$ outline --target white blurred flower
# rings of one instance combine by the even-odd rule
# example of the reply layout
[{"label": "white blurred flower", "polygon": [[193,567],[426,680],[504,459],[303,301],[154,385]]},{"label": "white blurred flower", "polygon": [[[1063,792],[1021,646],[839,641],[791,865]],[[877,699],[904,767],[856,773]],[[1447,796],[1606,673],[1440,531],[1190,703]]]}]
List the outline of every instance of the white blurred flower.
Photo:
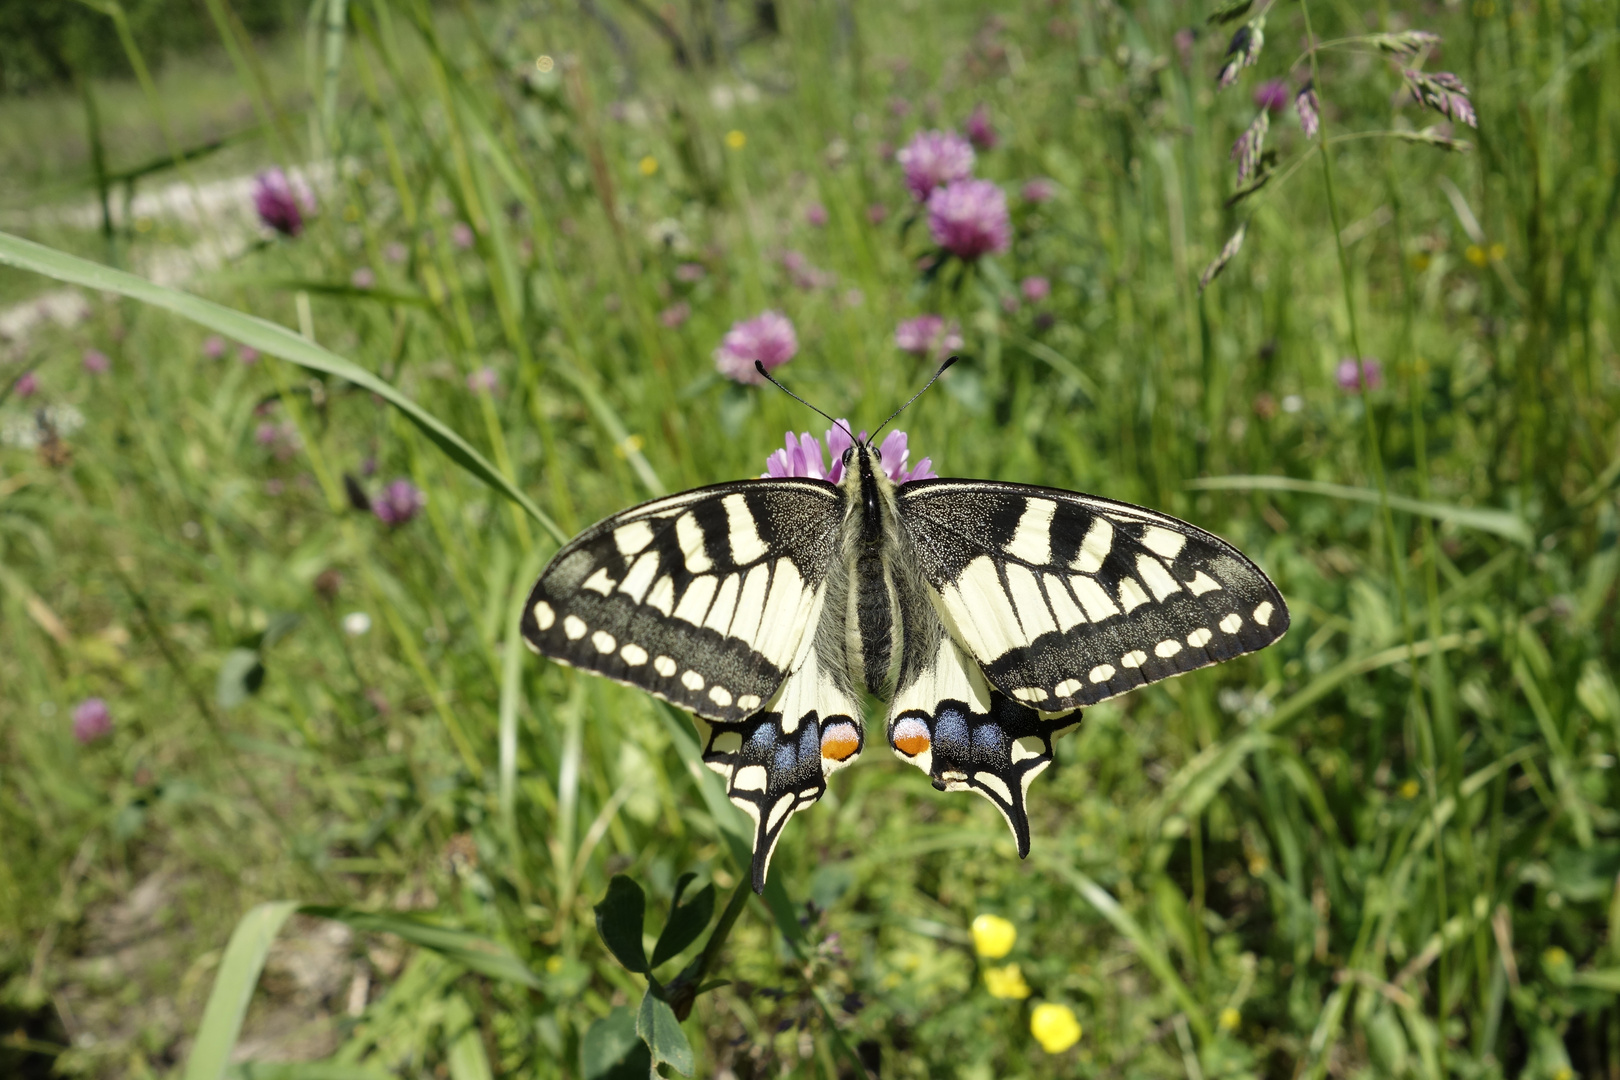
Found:
[{"label": "white blurred flower", "polygon": [[370,616],[363,612],[356,611],[343,616],[342,624],[345,632],[351,636],[360,636],[365,634],[370,630],[372,623]]}]

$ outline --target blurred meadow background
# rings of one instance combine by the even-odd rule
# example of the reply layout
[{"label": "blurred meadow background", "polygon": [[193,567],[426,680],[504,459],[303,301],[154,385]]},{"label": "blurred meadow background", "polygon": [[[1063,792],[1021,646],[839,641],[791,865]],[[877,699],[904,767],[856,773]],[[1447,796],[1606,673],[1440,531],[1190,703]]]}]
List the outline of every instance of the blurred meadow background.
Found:
[{"label": "blurred meadow background", "polygon": [[[301,3],[0,3],[0,721],[0,1073],[18,1077],[359,1078],[610,1077],[686,1071],[709,1077],[1620,1077],[1620,696],[1615,687],[1620,391],[1614,239],[1620,200],[1620,11],[1611,0],[1465,0],[1448,3],[727,0],[323,0]],[[991,805],[939,792],[877,744],[784,834],[764,901],[747,894],[737,815],[700,765],[689,719],[643,694],[543,662],[519,647],[517,606],[561,538],[652,495],[759,473],[785,433],[827,426],[783,394],[723,374],[751,340],[810,401],[867,429],[918,387],[946,349],[968,357],[899,422],[940,474],[1054,485],[1154,506],[1222,534],[1268,570],[1290,602],[1294,628],[1275,648],[1093,707],[1032,790],[1033,854],[1022,863]],[[652,944],[677,898],[657,978],[704,954],[708,979],[684,1023],[617,960]]]}]

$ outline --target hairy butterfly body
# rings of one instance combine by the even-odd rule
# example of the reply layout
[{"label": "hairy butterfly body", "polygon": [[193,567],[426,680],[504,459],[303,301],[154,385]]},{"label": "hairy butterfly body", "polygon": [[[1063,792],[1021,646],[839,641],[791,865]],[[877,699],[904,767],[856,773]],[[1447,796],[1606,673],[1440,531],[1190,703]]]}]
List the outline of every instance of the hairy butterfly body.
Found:
[{"label": "hairy butterfly body", "polygon": [[778,478],[736,481],[655,500],[601,521],[565,546],[542,574],[528,599],[521,627],[526,643],[547,657],[642,688],[699,716],[706,763],[725,777],[729,796],[755,822],[753,885],[762,891],[772,851],[788,818],[824,794],[827,775],[855,760],[866,744],[862,691],[889,702],[884,735],[895,754],[921,768],[939,790],[978,792],[1006,817],[1022,857],[1031,843],[1025,804],[1029,784],[1052,760],[1054,739],[1078,724],[1080,708],[1149,683],[1265,647],[1283,635],[1290,619],[1283,598],[1267,576],[1236,549],[1202,529],[1150,510],[1068,491],[995,482],[936,478],[895,485],[873,444],[857,442],[845,452],[841,479]]}]

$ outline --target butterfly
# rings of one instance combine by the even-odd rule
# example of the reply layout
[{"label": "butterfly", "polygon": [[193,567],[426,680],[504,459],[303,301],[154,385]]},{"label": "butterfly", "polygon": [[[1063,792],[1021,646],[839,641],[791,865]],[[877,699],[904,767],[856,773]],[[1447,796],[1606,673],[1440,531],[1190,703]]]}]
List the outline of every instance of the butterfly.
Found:
[{"label": "butterfly", "polygon": [[554,660],[637,687],[696,715],[705,763],[724,777],[729,798],[754,822],[752,886],[762,892],[772,854],[789,817],[820,799],[833,772],[855,761],[866,745],[862,691],[888,703],[883,735],[895,754],[923,770],[939,791],[976,791],[1004,815],[1022,858],[1030,851],[1027,788],[1053,760],[1053,740],[1078,726],[1081,709],[1140,686],[1264,648],[1289,627],[1288,606],[1272,581],[1236,548],[1200,528],[1150,509],[1070,491],[987,480],[931,478],[896,485],[883,466],[880,445],[851,437],[838,482],[802,477],[748,479],[718,484],[646,502],[599,522],[562,547],[542,573],[526,601],[520,631],[530,648]]}]

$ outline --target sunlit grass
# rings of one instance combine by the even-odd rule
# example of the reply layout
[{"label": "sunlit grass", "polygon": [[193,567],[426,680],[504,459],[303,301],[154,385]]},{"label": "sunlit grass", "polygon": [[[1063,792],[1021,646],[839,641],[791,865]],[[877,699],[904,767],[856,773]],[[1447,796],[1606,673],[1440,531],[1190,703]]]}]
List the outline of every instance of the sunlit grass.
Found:
[{"label": "sunlit grass", "polygon": [[[281,101],[294,153],[332,146],[314,217],[297,239],[259,236],[181,276],[187,289],[292,329],[374,374],[459,434],[566,534],[653,494],[761,472],[784,432],[826,426],[784,395],[723,380],[710,355],[732,322],[778,308],[795,322],[799,356],[776,373],[826,411],[872,428],[932,370],[894,345],[898,320],[933,312],[960,323],[967,360],[903,418],[913,452],[944,474],[1050,484],[1153,505],[1220,533],[1256,558],[1288,596],[1295,626],[1276,648],[1093,708],[1030,793],[1034,852],[1022,863],[991,806],[948,794],[875,749],[790,826],[771,868],[778,910],[750,902],[685,1029],[702,1075],[851,1075],[854,1055],[892,1075],[1606,1075],[1620,1060],[1614,644],[1614,345],[1615,44],[1596,5],[1549,15],[1474,7],[1399,18],[1445,37],[1428,69],[1457,71],[1480,113],[1474,154],[1372,137],[1332,145],[1343,272],[1320,167],[1291,112],[1271,118],[1279,178],[1233,209],[1230,146],[1254,118],[1253,87],[1287,73],[1305,32],[1296,9],[1271,9],[1260,63],[1220,94],[1213,81],[1230,32],[1189,7],[777,7],[783,24],[707,64],[683,12],[689,69],[627,8],[599,21],[502,5],[438,11],[381,3],[350,5],[332,121]],[[60,1017],[65,1071],[159,1076],[184,1062],[232,926],[265,899],[424,913],[506,947],[539,978],[538,992],[360,929],[336,989],[296,1000],[271,971],[246,1036],[276,1007],[349,1016],[319,1055],[382,1072],[577,1076],[584,1035],[642,992],[598,941],[591,910],[616,872],[639,880],[659,914],[689,869],[726,897],[743,881],[729,809],[696,765],[688,721],[641,694],[538,661],[514,644],[515,610],[556,538],[376,397],[273,357],[205,356],[206,329],[154,308],[94,295],[86,322],[34,330],[0,369],[0,394],[36,363],[37,396],[0,401],[0,927],[4,1009]],[[920,127],[959,127],[982,101],[1001,140],[975,166],[1009,195],[1013,248],[967,274],[921,272],[930,244],[892,155]],[[1428,125],[1382,57],[1329,49],[1318,82],[1328,136]],[[189,250],[213,225],[127,221],[113,238],[53,223],[36,238],[145,273],[159,246]],[[250,82],[176,67],[166,109],[182,132],[265,105]],[[140,184],[191,183],[293,161],[266,135],[188,176],[175,169]],[[351,506],[346,481],[372,497],[399,478],[427,493],[421,513],[393,528]],[[60,163],[82,160],[77,128],[50,133],[53,104],[2,102]],[[110,146],[165,150],[132,87],[108,121]],[[1384,382],[1364,396],[1339,388],[1352,310]],[[276,87],[324,85],[298,65],[328,40],[271,49]],[[69,713],[91,695],[109,702],[113,734],[79,746]],[[94,198],[42,164],[14,204]],[[1311,6],[1324,41],[1384,28],[1349,11]],[[40,447],[39,405],[78,411],[61,453]],[[1244,248],[1202,294],[1197,277],[1245,221]],[[160,944],[149,963],[115,959],[128,923]],[[259,661],[262,687],[220,678]],[[90,347],[112,358],[106,375],[82,367]],[[1049,298],[1022,297],[1030,276],[1050,279]],[[985,924],[1012,943],[974,950]],[[7,269],[7,296],[40,288]]]}]

